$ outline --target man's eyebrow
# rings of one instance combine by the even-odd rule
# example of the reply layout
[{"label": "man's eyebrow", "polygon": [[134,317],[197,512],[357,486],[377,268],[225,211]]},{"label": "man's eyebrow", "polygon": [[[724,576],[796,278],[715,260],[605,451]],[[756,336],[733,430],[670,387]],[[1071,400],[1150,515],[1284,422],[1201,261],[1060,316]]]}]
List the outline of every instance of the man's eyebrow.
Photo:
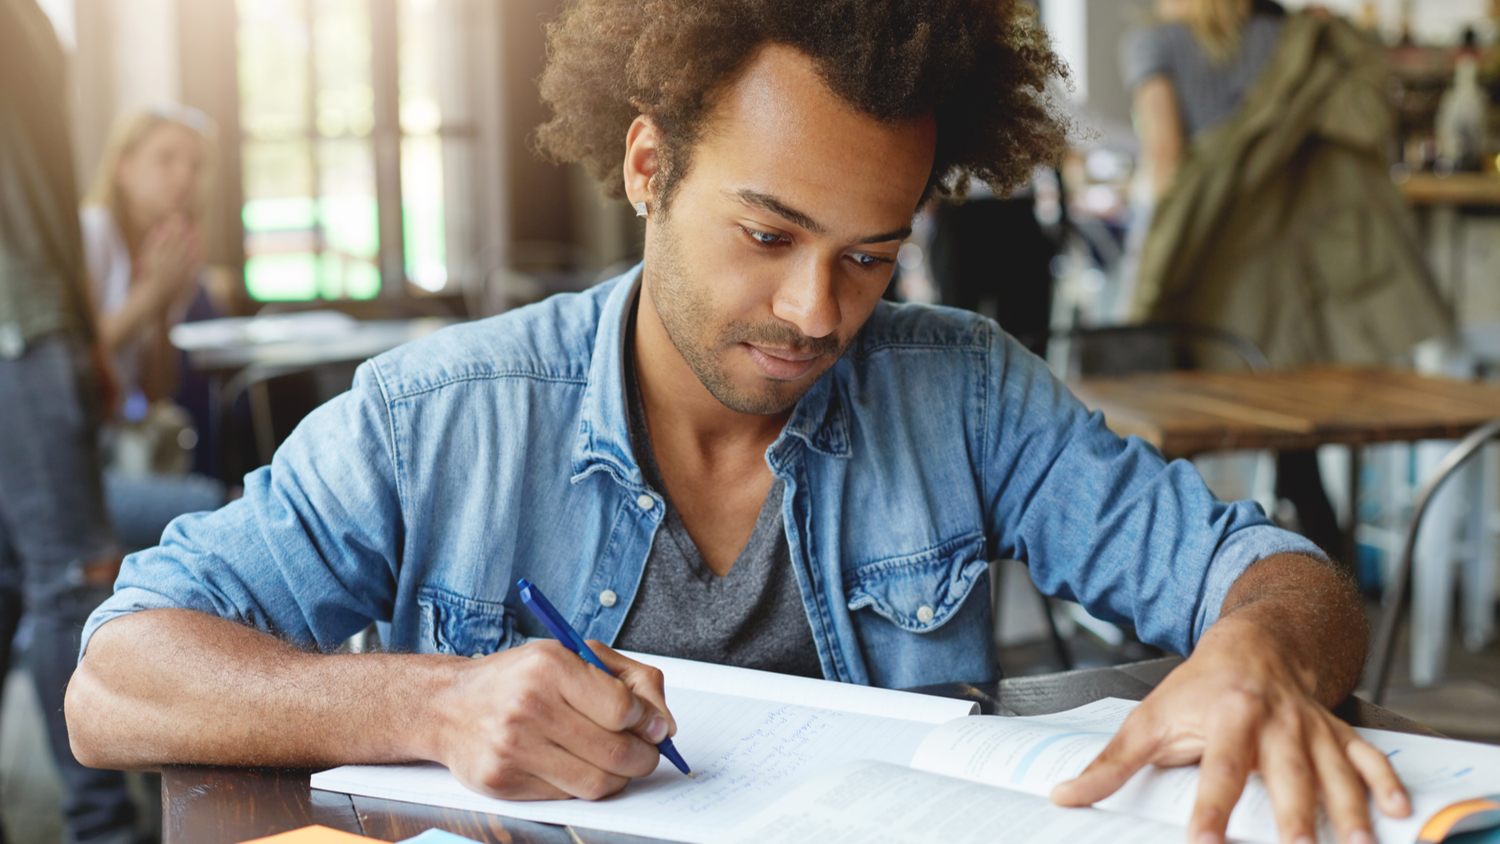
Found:
[{"label": "man's eyebrow", "polygon": [[815,234],[827,234],[827,229],[807,215],[788,206],[773,196],[749,189],[741,189],[730,194],[741,203],[771,212]]},{"label": "man's eyebrow", "polygon": [[[744,204],[771,212],[800,227],[816,234],[826,234],[828,229],[807,215],[788,206],[774,196],[749,189],[742,189],[729,193],[733,198]],[[862,244],[879,243],[906,239],[912,233],[909,226],[894,231],[862,238],[855,242]]]}]

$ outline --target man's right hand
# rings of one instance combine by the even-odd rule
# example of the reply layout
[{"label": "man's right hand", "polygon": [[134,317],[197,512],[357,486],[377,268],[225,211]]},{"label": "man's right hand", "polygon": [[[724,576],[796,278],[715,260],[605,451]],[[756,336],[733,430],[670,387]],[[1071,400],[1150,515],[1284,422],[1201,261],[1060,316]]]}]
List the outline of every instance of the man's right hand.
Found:
[{"label": "man's right hand", "polygon": [[432,760],[446,764],[458,779],[479,792],[510,799],[600,798],[620,790],[630,778],[649,774],[659,762],[655,742],[676,730],[665,703],[661,673],[593,642],[591,647],[619,678],[608,677],[554,641],[539,641],[479,659],[429,654],[318,654],[241,624],[191,610],[163,609],[132,613],[104,623],[92,637],[68,687],[65,708],[74,755],[88,767],[141,770],[171,764],[325,767]]},{"label": "man's right hand", "polygon": [[541,640],[471,661],[460,669],[448,693],[435,703],[443,716],[438,729],[436,755],[462,783],[477,791],[510,801],[570,798],[599,799],[621,790],[631,779],[652,773],[660,758],[655,744],[677,730],[666,705],[661,671],[620,655],[597,641],[588,644],[617,677],[608,677],[553,640]]}]

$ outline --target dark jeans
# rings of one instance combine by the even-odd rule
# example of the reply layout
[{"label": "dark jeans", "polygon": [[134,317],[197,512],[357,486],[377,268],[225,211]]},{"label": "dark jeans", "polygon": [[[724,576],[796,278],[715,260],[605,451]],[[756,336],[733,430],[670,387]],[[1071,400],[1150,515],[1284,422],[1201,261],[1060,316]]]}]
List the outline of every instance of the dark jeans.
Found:
[{"label": "dark jeans", "polygon": [[225,503],[226,493],[223,482],[196,474],[129,476],[107,469],[104,475],[104,485],[108,514],[122,546],[128,551],[135,551],[158,545],[166,526],[178,516],[186,513],[215,510]]},{"label": "dark jeans", "polygon": [[68,791],[63,808],[70,839],[89,844],[132,840],[136,812],[121,772],[85,768],[72,755],[63,712],[64,693],[77,659],[82,628],[90,612],[111,592],[109,586],[89,586],[83,582],[83,566],[115,550],[115,540],[105,513],[97,440],[98,420],[97,393],[87,357],[77,342],[64,335],[54,335],[32,342],[21,358],[0,360],[0,672],[9,670],[11,644],[24,609],[34,625],[30,658],[53,755]]}]

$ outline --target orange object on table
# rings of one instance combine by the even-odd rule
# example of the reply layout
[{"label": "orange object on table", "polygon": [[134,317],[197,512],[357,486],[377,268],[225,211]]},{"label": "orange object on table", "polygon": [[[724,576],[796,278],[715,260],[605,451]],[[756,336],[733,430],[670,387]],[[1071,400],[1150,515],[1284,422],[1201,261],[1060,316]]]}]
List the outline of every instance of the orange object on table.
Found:
[{"label": "orange object on table", "polygon": [[243,844],[355,844],[355,842],[369,842],[373,839],[333,829],[319,825],[314,825],[283,833],[246,842]]}]

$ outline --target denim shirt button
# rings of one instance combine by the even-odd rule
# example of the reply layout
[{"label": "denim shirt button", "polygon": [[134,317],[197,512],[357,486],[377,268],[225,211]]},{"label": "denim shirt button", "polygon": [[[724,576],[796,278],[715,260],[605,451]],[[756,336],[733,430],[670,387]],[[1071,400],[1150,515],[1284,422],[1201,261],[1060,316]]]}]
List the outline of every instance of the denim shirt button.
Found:
[{"label": "denim shirt button", "polygon": [[637,503],[640,508],[648,511],[654,507],[655,503],[654,499],[648,494],[643,493],[637,498]]},{"label": "denim shirt button", "polygon": [[477,659],[481,658],[485,655],[481,652],[477,651],[471,654],[471,659]]},{"label": "denim shirt button", "polygon": [[601,605],[607,608],[615,605],[618,597],[616,593],[612,590],[603,590],[599,596],[599,601]]},{"label": "denim shirt button", "polygon": [[928,623],[932,621],[934,617],[934,611],[932,607],[923,605],[925,606],[920,607],[917,613],[918,620],[922,623]]}]

